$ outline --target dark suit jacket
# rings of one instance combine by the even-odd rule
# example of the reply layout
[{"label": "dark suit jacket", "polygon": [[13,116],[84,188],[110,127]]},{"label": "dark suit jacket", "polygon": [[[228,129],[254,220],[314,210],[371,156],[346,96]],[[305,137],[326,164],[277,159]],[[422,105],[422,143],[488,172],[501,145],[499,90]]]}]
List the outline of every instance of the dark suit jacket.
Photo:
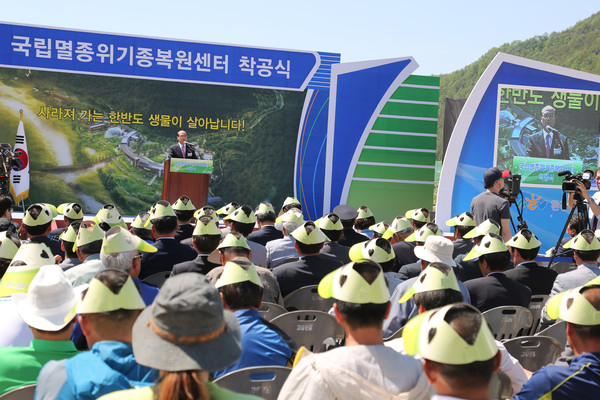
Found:
[{"label": "dark suit jacket", "polygon": [[344,229],[341,237],[338,241],[338,245],[339,244],[343,246],[350,247],[355,244],[364,242],[370,239],[362,234],[358,233],[352,229]]},{"label": "dark suit jacket", "polygon": [[471,304],[483,312],[496,307],[513,305],[517,306],[528,307],[531,296],[531,291],[528,287],[509,278],[503,273],[493,273],[485,277],[470,280],[464,284],[469,291],[471,298]]},{"label": "dark suit jacket", "polygon": [[182,262],[192,260],[196,258],[197,252],[189,246],[181,244],[174,239],[159,238],[153,245],[157,248],[157,252],[151,253],[144,253],[141,264],[141,270],[139,278],[143,279],[157,272],[171,271],[173,266]]},{"label": "dark suit jacket", "polygon": [[303,257],[296,261],[283,264],[274,268],[272,272],[276,277],[280,287],[281,292],[284,297],[295,290],[305,286],[314,285],[318,284],[324,276],[343,265],[343,263],[333,256],[323,254]]},{"label": "dark suit jacket", "polygon": [[180,242],[185,239],[190,238],[191,238],[195,227],[190,224],[181,224],[183,225],[179,225],[174,237],[179,242]]},{"label": "dark suit jacket", "polygon": [[421,272],[421,264],[418,260],[417,262],[408,264],[406,264],[399,269],[398,275],[401,279],[406,280],[415,277],[419,276]]},{"label": "dark suit jacket", "polygon": [[[549,159],[562,159],[566,160],[570,159],[570,153],[567,139],[564,135],[555,133],[554,132],[552,140]],[[530,136],[527,148],[527,156],[529,157],[546,158],[546,149],[543,131],[538,131]]]},{"label": "dark suit jacket", "polygon": [[461,254],[465,254],[465,255],[473,248],[474,244],[473,242],[467,239],[460,238],[453,241],[454,250],[452,256],[453,260],[455,258]]},{"label": "dark suit jacket", "polygon": [[532,295],[546,295],[550,294],[554,281],[557,275],[557,272],[546,267],[541,267],[535,262],[526,262],[519,265],[514,269],[506,271],[505,275],[511,279],[529,287],[531,289]]},{"label": "dark suit jacket", "polygon": [[457,279],[463,282],[478,278],[482,278],[483,276],[479,267],[479,263],[478,258],[473,259],[465,261],[462,260],[467,254],[459,254],[454,260],[456,263],[454,270]]},{"label": "dark suit jacket", "polygon": [[396,256],[396,267],[399,268],[404,265],[413,263],[418,261],[418,257],[414,253],[414,249],[416,246],[416,242],[407,242],[404,241],[393,244],[392,247]]},{"label": "dark suit jacket", "polygon": [[321,249],[320,253],[334,256],[345,264],[350,262],[349,253],[349,248],[345,246],[340,245],[335,242],[325,242],[322,249]]},{"label": "dark suit jacket", "polygon": [[247,238],[249,240],[260,244],[264,246],[270,241],[283,238],[283,232],[278,230],[272,225],[265,225],[259,229],[249,234]]},{"label": "dark suit jacket", "polygon": [[174,265],[171,272],[171,276],[186,272],[195,272],[200,273],[206,275],[210,270],[221,265],[208,261],[208,255],[199,255],[193,260],[187,261]]},{"label": "dark suit jacket", "polygon": [[[169,158],[183,158],[183,155],[179,143],[176,144],[169,147]],[[197,154],[195,146],[188,144],[186,144],[186,157],[184,158],[193,159],[198,159],[198,154]]]}]

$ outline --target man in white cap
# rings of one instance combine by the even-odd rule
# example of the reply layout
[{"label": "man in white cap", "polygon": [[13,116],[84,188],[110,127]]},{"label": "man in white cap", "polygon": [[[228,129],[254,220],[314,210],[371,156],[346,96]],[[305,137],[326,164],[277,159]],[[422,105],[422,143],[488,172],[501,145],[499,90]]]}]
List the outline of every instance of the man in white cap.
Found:
[{"label": "man in white cap", "polygon": [[81,205],[77,203],[62,203],[57,208],[58,213],[62,214],[64,219],[65,226],[63,227],[52,230],[48,235],[51,240],[58,240],[63,232],[65,232],[68,228],[73,222],[83,222],[84,214]]},{"label": "man in white cap", "polygon": [[222,238],[222,234],[218,226],[212,218],[208,216],[198,217],[192,238],[194,247],[198,253],[197,257],[192,260],[182,262],[174,265],[170,277],[185,272],[197,272],[205,275],[213,269],[221,264],[208,260],[209,256],[216,250]]},{"label": "man in white cap", "polygon": [[364,261],[359,263],[353,262],[342,267],[325,276],[319,284],[318,293],[324,298],[335,298],[333,309],[335,316],[346,332],[345,345],[323,353],[313,354],[306,350],[284,384],[278,398],[282,400],[303,399],[382,399],[395,398],[428,399],[430,395],[420,362],[412,357],[403,355],[383,345],[381,324],[389,309],[389,294],[382,271],[377,263],[370,261]]},{"label": "man in white cap", "polygon": [[35,243],[43,243],[51,249],[54,256],[60,256],[60,259],[57,259],[58,262],[62,261],[64,253],[60,247],[60,242],[57,240],[51,240],[48,236],[51,230],[51,226],[54,217],[58,216],[58,212],[55,207],[48,204],[36,203],[28,207],[23,217],[23,226],[28,236],[28,241]]},{"label": "man in white cap", "polygon": [[290,234],[295,240],[295,245],[297,252],[300,257],[298,260],[282,264],[273,269],[273,273],[277,278],[282,294],[284,297],[295,290],[305,286],[318,284],[321,279],[330,272],[342,265],[341,261],[334,257],[320,252],[327,238],[313,222],[307,221]]},{"label": "man in white cap", "polygon": [[18,250],[21,245],[21,242],[16,232],[11,231],[4,231],[0,233],[0,281]]},{"label": "man in white cap", "polygon": [[97,225],[90,226],[86,223],[81,223],[73,249],[82,263],[74,267],[69,269],[65,272],[67,277],[74,286],[78,286],[87,283],[99,272],[105,269],[100,259],[100,252],[104,235],[104,231]]},{"label": "man in white cap", "polygon": [[320,252],[320,253],[334,256],[344,263],[344,264],[350,262],[349,253],[349,247],[340,245],[338,242],[342,235],[343,227],[340,219],[335,213],[330,213],[315,221],[315,225],[319,227],[323,233],[327,236],[328,240],[324,244]]},{"label": "man in white cap", "polygon": [[266,244],[267,256],[267,268],[272,269],[283,262],[298,257],[294,244],[295,240],[290,234],[296,229],[304,223],[303,214],[298,210],[293,208],[281,215],[276,220],[276,228],[282,230],[283,234],[283,238],[270,241]]},{"label": "man in white cap", "polygon": [[[463,282],[473,279],[483,277],[483,276],[479,267],[479,263],[477,258],[465,260],[466,254],[460,254],[453,259],[456,262],[455,273],[458,279]],[[472,247],[480,243],[484,236],[489,233],[500,234],[500,228],[498,224],[492,220],[488,219],[478,225],[463,236],[464,239],[468,240],[472,240]],[[512,262],[510,268],[512,268]]]},{"label": "man in white cap", "polygon": [[283,233],[274,227],[276,216],[273,206],[269,203],[261,202],[255,211],[255,215],[259,229],[249,234],[247,239],[266,246],[269,241],[283,238]]},{"label": "man in white cap", "polygon": [[190,198],[186,195],[182,195],[173,203],[172,207],[177,217],[178,223],[178,227],[176,232],[174,236],[177,241],[180,242],[185,239],[191,238],[193,233],[194,227],[191,223],[195,210],[195,208]]},{"label": "man in white cap", "polygon": [[65,253],[65,257],[63,261],[59,264],[63,271],[67,271],[73,267],[81,264],[82,260],[79,259],[77,255],[76,250],[73,250],[77,236],[81,223],[80,221],[75,221],[68,226],[66,230],[65,230],[60,234],[59,238],[61,242],[61,247]]},{"label": "man in white cap", "polygon": [[114,391],[152,384],[157,378],[157,372],[136,363],[131,346],[133,324],[145,305],[131,277],[122,271],[112,270],[104,270],[92,279],[87,290],[73,312],[78,314],[77,319],[92,350],[77,355],[67,360],[51,361],[43,367],[38,377],[36,400],[60,398],[93,399]]},{"label": "man in white cap", "polygon": [[0,395],[6,392],[22,386],[36,383],[39,372],[43,365],[50,360],[59,360],[69,358],[78,353],[74,345],[69,339],[75,320],[74,314],[67,318],[85,286],[74,289],[59,266],[55,265],[42,266],[32,281],[27,293],[13,293],[12,298],[19,315],[32,331],[33,339],[28,347],[0,347]]},{"label": "man in white cap", "polygon": [[230,221],[230,228],[231,232],[239,232],[245,237],[252,252],[252,256],[251,260],[256,266],[267,267],[267,252],[265,246],[248,239],[249,234],[253,231],[256,221],[255,215],[251,208],[246,205],[242,205],[223,219]]},{"label": "man in white cap", "polygon": [[[401,303],[399,302],[412,287],[415,281],[419,279],[421,275],[406,280],[397,286],[391,297],[391,309],[389,314],[385,320],[383,325],[384,337],[388,337],[392,335],[404,326],[407,321],[418,314],[418,309],[412,299]],[[452,241],[442,236],[438,236],[434,234],[430,234],[425,240],[424,246],[415,247],[415,254],[420,260],[422,272],[430,263],[436,262],[440,262],[453,267],[455,264],[451,256],[453,249]],[[468,290],[462,282],[459,282],[459,288],[466,303],[470,303],[471,299]],[[418,231],[414,233],[416,234],[421,231],[424,236],[426,225]]]},{"label": "man in white cap", "polygon": [[93,217],[93,222],[97,224],[103,231],[107,231],[111,228],[118,225],[124,228],[128,228],[127,227],[120,213],[116,207],[112,204],[105,204],[98,212],[94,218]]},{"label": "man in white cap", "polygon": [[373,231],[369,228],[376,223],[374,215],[368,207],[363,205],[358,208],[357,211],[358,214],[355,220],[355,228],[357,232],[363,234],[367,236],[371,239],[373,238]]},{"label": "man in white cap", "polygon": [[380,265],[383,271],[390,294],[391,295],[399,284],[403,282],[395,271],[396,260],[392,246],[388,240],[381,238],[377,238],[366,242],[358,243],[351,247],[349,253],[350,260],[357,262],[364,260],[374,261]]},{"label": "man in white cap", "polygon": [[416,245],[416,242],[407,242],[406,240],[414,231],[413,225],[409,219],[403,216],[396,216],[385,232],[382,237],[389,240],[392,244],[396,258],[396,265],[398,269],[403,265],[409,264],[418,261],[418,260],[414,254],[414,249]]},{"label": "man in white cap", "polygon": [[154,244],[154,239],[152,235],[151,225],[147,223],[150,213],[146,211],[138,213],[130,225],[130,232],[144,240],[150,244]]},{"label": "man in white cap", "polygon": [[222,230],[222,234],[225,236],[226,234],[230,233],[230,221],[224,219],[226,216],[230,214],[234,211],[240,206],[237,202],[234,201],[226,205],[215,211],[215,214],[222,218],[225,226]]},{"label": "man in white cap", "polygon": [[453,255],[454,260],[459,255],[468,253],[474,245],[472,241],[463,237],[476,226],[473,214],[469,212],[465,212],[447,221],[446,220],[446,225],[454,228],[454,237],[453,244],[454,248]]},{"label": "man in white cap", "polygon": [[288,196],[284,201],[282,205],[281,212],[280,214],[285,213],[291,209],[295,209],[301,212],[302,211],[302,207],[300,203],[296,198]]}]

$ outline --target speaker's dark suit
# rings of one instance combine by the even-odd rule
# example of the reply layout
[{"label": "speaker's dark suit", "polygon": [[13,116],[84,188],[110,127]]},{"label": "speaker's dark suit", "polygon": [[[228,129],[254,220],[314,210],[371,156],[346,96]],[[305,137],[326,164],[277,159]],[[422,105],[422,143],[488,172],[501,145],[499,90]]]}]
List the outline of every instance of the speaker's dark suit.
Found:
[{"label": "speaker's dark suit", "polygon": [[283,233],[275,228],[273,225],[264,225],[260,229],[253,232],[248,235],[247,239],[254,242],[258,243],[264,246],[270,241],[283,238]]},{"label": "speaker's dark suit", "polygon": [[531,296],[531,291],[528,287],[509,278],[503,273],[492,273],[485,277],[470,280],[464,283],[469,291],[471,298],[471,304],[483,312],[496,307],[513,305],[517,306],[528,307]]},{"label": "speaker's dark suit", "polygon": [[186,272],[195,272],[200,273],[206,275],[210,270],[221,265],[208,261],[208,255],[199,255],[193,260],[187,261],[174,265],[171,272],[171,276]]},{"label": "speaker's dark suit", "polygon": [[333,256],[323,254],[309,256],[303,257],[296,261],[283,264],[274,268],[272,272],[276,277],[283,297],[295,290],[305,286],[314,285],[318,284],[324,276],[343,265],[343,263]]},{"label": "speaker's dark suit", "polygon": [[[183,158],[183,154],[179,143],[176,144],[169,147],[169,158]],[[188,144],[185,145],[186,151],[186,157],[184,158],[193,159],[198,159],[198,155],[196,152],[195,146]]]},{"label": "speaker's dark suit", "polygon": [[506,271],[505,275],[511,279],[529,287],[531,289],[532,295],[548,295],[551,291],[555,279],[557,275],[557,272],[546,267],[541,267],[535,262],[526,262],[521,264],[514,269]]},{"label": "speaker's dark suit", "polygon": [[527,156],[530,157],[545,158],[558,159],[562,159],[566,160],[570,159],[570,153],[567,138],[563,135],[555,132],[553,135],[551,145],[549,158],[546,155],[546,149],[543,130],[533,133],[529,138],[529,142],[527,148]]},{"label": "speaker's dark suit", "polygon": [[196,259],[197,253],[192,247],[182,244],[171,238],[160,238],[153,244],[157,248],[157,252],[151,253],[144,253],[141,264],[141,270],[139,278],[143,280],[146,277],[158,272],[171,271],[173,266],[182,262]]}]

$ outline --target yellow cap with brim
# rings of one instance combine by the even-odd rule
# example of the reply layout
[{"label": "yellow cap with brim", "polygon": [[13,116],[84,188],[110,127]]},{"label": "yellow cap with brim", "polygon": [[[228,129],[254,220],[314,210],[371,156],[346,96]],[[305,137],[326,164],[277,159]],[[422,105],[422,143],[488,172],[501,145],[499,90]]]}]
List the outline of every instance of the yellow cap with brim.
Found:
[{"label": "yellow cap with brim", "polygon": [[[219,218],[217,214],[214,210],[214,208],[206,206],[202,208],[197,210],[194,214],[194,218],[199,219],[204,216],[209,217],[217,222]],[[210,214],[206,211],[211,210],[213,211]]]},{"label": "yellow cap with brim", "polygon": [[595,308],[581,293],[583,289],[590,286],[600,288],[600,280],[597,278],[591,282],[579,287],[559,293],[551,298],[548,302],[546,308],[547,315],[553,319],[561,319],[573,324],[582,325],[600,325],[600,311]]},{"label": "yellow cap with brim", "polygon": [[209,235],[217,235],[222,236],[222,232],[219,228],[216,222],[209,216],[203,216],[198,219],[192,235],[194,236]]},{"label": "yellow cap with brim", "polygon": [[436,233],[434,233],[427,225],[423,225],[420,229],[415,232],[414,232],[405,239],[405,241],[410,242],[425,242],[427,238],[428,237],[432,235],[437,236],[443,236],[442,231],[438,228]]},{"label": "yellow cap with brim", "polygon": [[339,268],[325,276],[320,282],[318,286],[318,294],[324,298],[333,298],[337,300],[360,304],[372,303],[379,304],[383,304],[389,302],[390,296],[386,283],[382,269],[375,280],[370,284],[354,269],[355,263],[354,261]]},{"label": "yellow cap with brim", "polygon": [[409,210],[405,212],[405,217],[412,220],[423,222],[430,222],[430,217],[425,215],[422,210],[421,208],[419,208],[415,209]]},{"label": "yellow cap with brim", "polygon": [[215,283],[215,287],[219,288],[226,285],[234,284],[249,281],[263,288],[263,285],[254,266],[251,262],[243,263],[240,261],[227,261],[220,277]]},{"label": "yellow cap with brim", "polygon": [[489,219],[480,224],[463,236],[463,238],[468,239],[474,238],[476,237],[483,236],[490,233],[498,234],[500,233],[500,229],[498,225]]},{"label": "yellow cap with brim", "polygon": [[539,248],[542,244],[536,236],[532,234],[529,241],[523,234],[523,230],[518,232],[504,244],[511,247],[525,250],[529,250]]},{"label": "yellow cap with brim", "polygon": [[[76,314],[85,314],[107,312],[123,309],[128,310],[136,310],[145,308],[146,306],[132,278],[128,277],[118,294],[113,293],[103,282],[95,278],[90,281],[85,297],[76,305],[75,310]],[[72,319],[72,314],[65,319]]]},{"label": "yellow cap with brim", "polygon": [[73,251],[76,251],[78,247],[100,240],[104,240],[104,232],[98,225],[94,225],[90,227],[83,224],[79,228],[78,234],[73,247]]},{"label": "yellow cap with brim", "polygon": [[[81,207],[82,206],[77,203],[62,203],[56,208],[58,213],[59,213],[68,218],[74,220],[83,219],[84,216],[83,211]],[[75,211],[76,210],[72,207],[75,205],[79,206],[79,212]]]},{"label": "yellow cap with brim", "polygon": [[463,226],[472,227],[476,226],[476,222],[475,221],[472,217],[468,216],[466,212],[463,213],[455,217],[448,220],[444,223],[448,226]]},{"label": "yellow cap with brim", "polygon": [[133,228],[140,229],[148,229],[146,225],[146,221],[147,222],[149,217],[149,213],[145,212],[142,212],[135,217],[130,226]]},{"label": "yellow cap with brim", "polygon": [[254,224],[256,220],[254,212],[248,207],[244,211],[245,206],[241,206],[227,216],[222,219],[225,220],[229,220],[239,222],[239,223]]},{"label": "yellow cap with brim", "polygon": [[405,350],[409,355],[420,354],[426,359],[444,364],[457,365],[464,365],[479,361],[487,361],[496,355],[498,351],[497,345],[488,325],[483,317],[479,331],[473,344],[468,343],[443,319],[449,310],[457,306],[473,307],[458,303],[449,305],[422,313],[411,319],[404,327],[402,336]]},{"label": "yellow cap with brim", "polygon": [[427,266],[421,273],[417,279],[407,292],[400,298],[399,303],[403,303],[412,298],[414,294],[432,291],[450,289],[460,292],[458,281],[454,273],[453,269],[449,269],[449,274],[445,275],[441,270],[431,266]]},{"label": "yellow cap with brim", "polygon": [[390,239],[395,233],[409,229],[413,229],[410,220],[404,217],[397,216],[392,222],[382,237],[385,239]]},{"label": "yellow cap with brim", "polygon": [[477,258],[485,254],[501,253],[502,252],[508,251],[506,244],[504,243],[502,239],[498,237],[494,237],[489,234],[484,236],[479,244],[474,246],[469,253],[465,256],[463,260],[465,261]]},{"label": "yellow cap with brim", "polygon": [[77,233],[73,227],[73,225],[69,225],[67,229],[59,236],[59,239],[65,241],[73,243],[75,242],[77,237]]},{"label": "yellow cap with brim", "polygon": [[7,238],[7,234],[5,230],[5,232],[0,232],[0,258],[12,260],[16,254],[19,248],[10,238]]},{"label": "yellow cap with brim", "polygon": [[0,283],[0,297],[6,297],[16,293],[26,293],[31,282],[41,267],[45,265],[52,264],[54,260],[52,253],[48,246],[42,243],[24,243],[15,254]]},{"label": "yellow cap with brim", "polygon": [[[290,235],[295,239],[301,243],[308,245],[323,243],[327,240],[327,236],[312,222],[308,221],[301,226],[294,230]],[[314,228],[310,232],[306,229],[310,227]]]},{"label": "yellow cap with brim", "polygon": [[270,204],[264,203],[260,203],[255,212],[255,214],[265,214],[269,212],[271,212],[275,213],[275,211],[272,205]]},{"label": "yellow cap with brim", "polygon": [[[33,227],[43,225],[48,223],[52,221],[54,217],[58,216],[58,210],[53,205],[45,203],[35,203],[29,207],[25,212],[24,216],[22,220],[23,224]],[[36,206],[41,207],[41,210],[37,217],[38,218],[33,218],[29,211]]]},{"label": "yellow cap with brim", "polygon": [[[118,210],[114,206],[110,205],[106,205],[102,208],[101,208],[93,219],[96,224],[105,223],[111,227],[119,225],[125,228],[127,227],[121,216]],[[105,207],[109,206],[109,208]]]},{"label": "yellow cap with brim", "polygon": [[284,201],[282,208],[289,205],[296,204],[300,205],[300,203],[296,198],[292,197],[287,197]]},{"label": "yellow cap with brim", "polygon": [[329,213],[315,221],[314,222],[315,225],[321,229],[336,231],[340,231],[343,230],[343,226],[339,217],[335,223],[331,222],[333,221],[329,218],[330,215],[334,215],[336,214]]},{"label": "yellow cap with brim", "polygon": [[101,253],[104,254],[119,253],[137,250],[144,252],[156,252],[157,248],[126,230],[120,226],[116,226],[106,232],[102,242]]},{"label": "yellow cap with brim", "polygon": [[578,234],[569,241],[563,245],[563,248],[584,251],[591,251],[600,249],[600,242],[597,237],[594,236],[590,243],[581,235],[584,233],[593,233],[588,230],[584,230]]},{"label": "yellow cap with brim", "polygon": [[[383,236],[386,232],[389,227],[389,223],[384,222],[380,222],[375,224],[368,227],[368,229],[378,234]],[[388,238],[387,238],[385,239],[390,239]]]},{"label": "yellow cap with brim", "polygon": [[172,207],[174,210],[183,211],[190,211],[195,210],[195,206],[193,204],[191,200],[188,196],[182,195],[184,196],[180,196],[173,204]]},{"label": "yellow cap with brim", "polygon": [[232,203],[230,203],[226,205],[215,211],[216,214],[223,215],[228,215],[232,213],[236,208]]},{"label": "yellow cap with brim", "polygon": [[150,211],[150,215],[148,220],[152,220],[157,218],[168,217],[176,216],[176,215],[170,203],[166,202],[158,202],[153,205]]},{"label": "yellow cap with brim", "polygon": [[388,252],[382,248],[377,245],[377,239],[373,239],[365,242],[354,244],[350,249],[348,254],[351,261],[370,260],[381,264],[389,261],[395,258],[395,254],[394,250],[390,247],[390,252]]},{"label": "yellow cap with brim", "polygon": [[240,235],[239,238],[235,235],[229,232],[221,242],[217,248],[218,249],[226,248],[231,247],[242,247],[246,249],[251,250],[246,239],[245,240],[244,236]]},{"label": "yellow cap with brim", "polygon": [[370,209],[367,206],[364,210],[363,208],[358,208],[357,210],[358,216],[357,214],[357,219],[362,219],[372,217],[374,216]]},{"label": "yellow cap with brim", "polygon": [[289,222],[299,223],[304,222],[303,216],[301,212],[299,210],[295,209],[291,209],[276,218],[276,223]]}]

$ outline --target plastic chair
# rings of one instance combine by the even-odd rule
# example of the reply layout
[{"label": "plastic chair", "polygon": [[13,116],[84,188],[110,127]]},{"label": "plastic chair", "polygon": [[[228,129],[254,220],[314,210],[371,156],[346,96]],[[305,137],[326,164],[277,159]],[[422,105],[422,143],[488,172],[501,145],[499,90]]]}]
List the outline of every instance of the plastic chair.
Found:
[{"label": "plastic chair", "polygon": [[541,318],[542,310],[548,299],[550,295],[532,295],[528,308],[532,314],[533,322],[531,328],[527,334],[530,335],[534,335],[539,328]]},{"label": "plastic chair", "polygon": [[34,397],[36,389],[36,384],[32,384],[24,386],[12,390],[1,395],[0,396],[0,400],[32,400]]},{"label": "plastic chair", "polygon": [[274,318],[278,316],[288,312],[284,307],[278,304],[267,302],[263,302],[259,310],[259,312],[265,320],[270,321]]},{"label": "plastic chair", "polygon": [[519,337],[502,342],[509,353],[518,360],[523,367],[530,371],[536,371],[545,366],[553,363],[557,360],[564,348],[557,340],[551,337],[538,335],[536,336],[529,336]]},{"label": "plastic chair", "polygon": [[150,275],[143,279],[142,280],[143,282],[151,284],[159,288],[161,288],[167,278],[169,278],[171,272],[169,271],[161,271],[163,272],[158,272]]},{"label": "plastic chair", "polygon": [[341,343],[345,336],[344,329],[339,325],[334,317],[324,312],[318,311],[292,311],[274,318],[271,322],[276,325],[289,335],[295,342],[298,347],[304,346],[312,352],[321,352],[326,350],[331,346],[335,346]]},{"label": "plastic chair", "polygon": [[235,392],[253,395],[260,397],[267,400],[276,400],[283,385],[291,371],[291,368],[279,366],[262,366],[260,367],[251,367],[237,370],[222,376],[214,381],[219,387],[228,389]]},{"label": "plastic chair", "polygon": [[483,313],[482,314],[486,320],[496,340],[510,339],[519,335],[526,330],[528,333],[533,321],[533,317],[530,311],[526,308],[518,306],[504,306],[491,309]]},{"label": "plastic chair", "polygon": [[566,325],[566,321],[559,321],[545,329],[537,333],[535,336],[544,336],[553,338],[557,340],[564,348],[567,344]]},{"label": "plastic chair", "polygon": [[565,273],[573,270],[577,269],[577,265],[573,262],[557,262],[553,264],[549,267],[549,268],[555,271],[559,274]]},{"label": "plastic chair", "polygon": [[305,310],[314,310],[328,312],[331,308],[335,300],[333,298],[329,299],[325,299],[320,296],[317,289],[318,285],[310,285],[298,289],[290,293],[284,297],[284,303],[285,307],[288,311]]}]

